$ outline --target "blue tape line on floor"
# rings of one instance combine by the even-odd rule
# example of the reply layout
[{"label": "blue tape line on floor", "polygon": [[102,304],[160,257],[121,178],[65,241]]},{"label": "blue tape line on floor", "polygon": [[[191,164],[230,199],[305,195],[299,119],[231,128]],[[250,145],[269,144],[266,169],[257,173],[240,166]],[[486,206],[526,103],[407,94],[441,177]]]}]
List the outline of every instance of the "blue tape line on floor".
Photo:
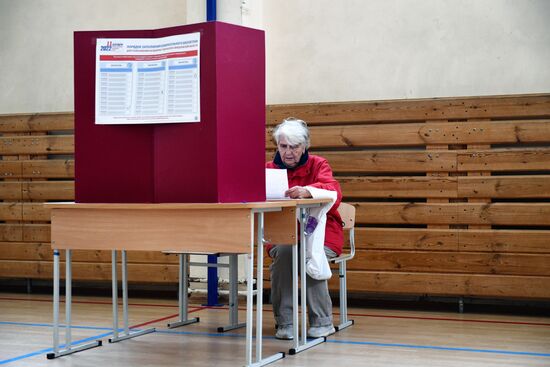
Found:
[{"label": "blue tape line on floor", "polygon": [[[47,348],[23,355],[4,360],[0,360],[0,365],[6,364],[8,363],[17,361],[31,357],[48,353],[53,352],[53,348]],[[78,340],[73,343],[75,345],[86,342],[95,340],[112,334],[112,332],[108,332],[110,333],[105,333],[97,335],[83,339]],[[64,345],[60,345],[60,349],[65,347]]]},{"label": "blue tape line on floor", "polygon": [[533,356],[550,357],[549,353],[526,352],[520,351],[494,350],[488,349],[463,348],[457,347],[428,346],[407,344],[391,343],[364,342],[360,341],[333,340],[330,339],[325,342],[330,343],[352,344],[359,345],[366,345],[388,347],[413,348],[414,349],[430,349],[450,351],[459,351],[481,353],[506,354],[511,355],[522,355]]},{"label": "blue tape line on floor", "polygon": [[[333,343],[357,345],[366,345],[388,347],[395,347],[417,349],[430,349],[452,351],[474,352],[479,353],[507,354],[516,355],[550,357],[549,353],[526,352],[520,351],[493,350],[489,349],[462,348],[458,347],[427,346],[407,344],[391,343],[365,342],[361,341],[337,340],[327,339],[326,343]],[[157,330],[158,333],[205,336],[211,336],[218,337],[222,336],[235,337],[246,337],[242,334],[212,333],[202,332],[188,332],[164,330]],[[276,339],[274,336],[264,336],[263,339]]]},{"label": "blue tape line on floor", "polygon": [[[550,353],[544,353],[517,351],[513,351],[490,349],[482,349],[458,347],[429,346],[408,344],[392,343],[384,343],[363,341],[339,340],[327,339],[326,343],[331,343],[357,345],[365,345],[385,347],[393,347],[415,349],[427,349],[449,351],[458,351],[476,353],[488,353],[495,354],[516,355],[545,357],[550,357]],[[233,337],[244,338],[245,334],[225,333],[195,332],[166,330],[157,330],[156,332],[162,334],[185,335],[190,335],[210,337]],[[0,322],[0,324],[27,326],[52,327],[52,324],[23,323],[21,322]],[[72,328],[78,329],[107,330],[112,328],[84,326],[72,326]],[[32,356],[43,353],[52,352],[51,348],[35,352],[25,356],[17,357],[15,360]],[[88,340],[108,335],[113,333],[104,334],[75,342],[74,344],[81,343]],[[263,339],[276,339],[272,336],[264,336]],[[13,360],[0,361],[0,364],[3,364]]]}]

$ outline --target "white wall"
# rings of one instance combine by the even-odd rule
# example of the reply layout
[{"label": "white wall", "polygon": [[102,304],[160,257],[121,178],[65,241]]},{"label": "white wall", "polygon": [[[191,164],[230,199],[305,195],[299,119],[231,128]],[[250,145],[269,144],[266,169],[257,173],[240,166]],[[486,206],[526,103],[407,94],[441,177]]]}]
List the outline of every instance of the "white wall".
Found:
[{"label": "white wall", "polygon": [[0,67],[0,113],[67,111],[73,111],[73,32],[83,30],[109,30],[158,28],[186,24],[186,0],[54,0],[0,0]]},{"label": "white wall", "polygon": [[324,0],[265,0],[263,12],[267,43],[267,103],[284,103],[415,98],[446,96],[466,96],[550,92],[550,0],[348,0],[344,1]]},{"label": "white wall", "polygon": [[[267,103],[286,103],[507,94],[550,92],[550,0],[218,0],[218,20],[266,29],[267,83]],[[72,31],[79,30],[157,28],[205,21],[205,0],[94,0],[86,1],[64,0],[0,0],[0,34],[2,38],[0,53],[0,113],[73,111],[73,78]]]}]

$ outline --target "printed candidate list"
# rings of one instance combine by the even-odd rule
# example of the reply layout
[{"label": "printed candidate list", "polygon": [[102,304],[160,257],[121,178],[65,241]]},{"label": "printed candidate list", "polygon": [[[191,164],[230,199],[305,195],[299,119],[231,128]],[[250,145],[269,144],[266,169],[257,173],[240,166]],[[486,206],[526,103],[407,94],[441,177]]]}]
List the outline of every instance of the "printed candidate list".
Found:
[{"label": "printed candidate list", "polygon": [[126,124],[196,122],[200,121],[200,33],[194,33],[153,39],[98,39],[96,51],[96,101],[95,124]]}]

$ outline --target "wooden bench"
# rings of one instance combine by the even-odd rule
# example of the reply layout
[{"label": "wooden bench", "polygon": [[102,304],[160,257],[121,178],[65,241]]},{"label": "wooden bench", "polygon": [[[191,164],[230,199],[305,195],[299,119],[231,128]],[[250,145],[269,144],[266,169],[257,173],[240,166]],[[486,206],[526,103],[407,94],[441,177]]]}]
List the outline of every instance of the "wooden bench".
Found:
[{"label": "wooden bench", "polygon": [[[550,299],[550,109],[550,94],[535,95],[309,104],[276,105],[267,107],[267,132],[284,117],[293,116],[306,120],[312,129],[312,152],[327,157],[342,186],[345,201],[356,206],[356,255],[347,268],[349,292],[464,296],[474,297]],[[49,214],[40,203],[47,201],[72,201],[74,197],[73,114],[0,115],[0,201],[0,278],[52,278],[52,256],[49,244]],[[128,253],[130,281],[176,283],[178,274],[177,258],[154,253]],[[110,280],[110,254],[99,251],[74,251],[73,262],[75,280]],[[271,159],[275,147],[268,138],[266,159]],[[337,277],[333,277],[332,286],[337,290]]]}]

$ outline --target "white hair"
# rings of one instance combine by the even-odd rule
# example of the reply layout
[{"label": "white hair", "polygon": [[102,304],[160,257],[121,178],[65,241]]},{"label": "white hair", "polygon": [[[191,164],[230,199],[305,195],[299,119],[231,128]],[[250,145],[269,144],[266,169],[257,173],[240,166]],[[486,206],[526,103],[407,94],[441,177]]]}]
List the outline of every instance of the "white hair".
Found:
[{"label": "white hair", "polygon": [[302,120],[292,117],[290,117],[283,120],[280,124],[276,126],[273,132],[273,137],[277,145],[278,144],[281,136],[284,136],[290,145],[301,145],[308,149],[310,145],[310,137],[306,122]]}]

